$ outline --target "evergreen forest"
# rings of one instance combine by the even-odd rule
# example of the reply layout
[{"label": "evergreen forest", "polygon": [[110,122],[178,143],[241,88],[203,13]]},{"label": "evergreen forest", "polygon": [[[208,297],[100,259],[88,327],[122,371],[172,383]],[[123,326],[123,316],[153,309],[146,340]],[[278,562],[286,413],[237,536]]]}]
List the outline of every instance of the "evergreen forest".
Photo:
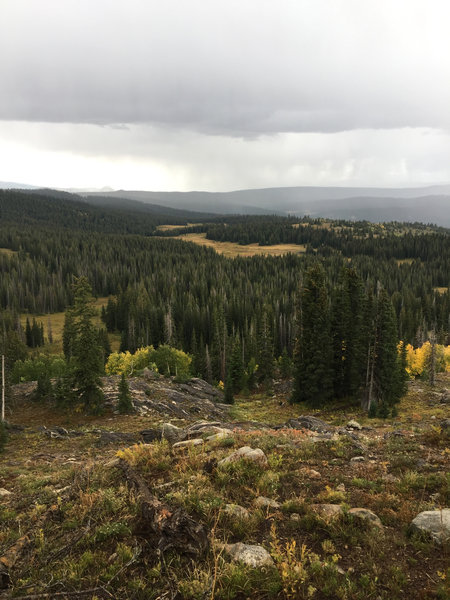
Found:
[{"label": "evergreen forest", "polygon": [[[359,222],[272,216],[213,216],[158,208],[102,203],[93,206],[77,196],[46,191],[30,193],[0,190],[0,274],[1,345],[10,365],[40,347],[45,339],[40,316],[66,310],[76,304],[74,278],[84,278],[94,296],[109,298],[101,316],[106,331],[120,335],[120,351],[136,352],[140,347],[169,345],[191,355],[191,373],[212,382],[222,381],[235,392],[251,388],[258,383],[268,386],[275,373],[285,376],[295,375],[293,400],[320,406],[334,398],[356,398],[370,406],[372,397],[390,409],[404,390],[404,349],[408,343],[418,348],[432,336],[440,344],[449,345],[450,313],[450,232],[444,228],[421,224]],[[211,240],[268,246],[288,243],[304,246],[304,253],[227,258],[204,246],[173,238],[182,233],[198,233]],[[104,330],[98,347],[108,351]],[[26,332],[18,316],[27,315]]]}]

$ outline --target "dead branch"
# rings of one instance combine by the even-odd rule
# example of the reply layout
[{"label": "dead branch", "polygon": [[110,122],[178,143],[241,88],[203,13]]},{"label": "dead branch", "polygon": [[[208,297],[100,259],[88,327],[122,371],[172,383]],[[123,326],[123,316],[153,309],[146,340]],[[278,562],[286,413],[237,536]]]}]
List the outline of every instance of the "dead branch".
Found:
[{"label": "dead branch", "polygon": [[[4,555],[0,557],[0,590],[8,588],[11,584],[10,571],[31,543],[33,539],[33,530],[20,538],[6,551]],[[40,527],[51,517],[58,513],[59,509],[58,507],[54,505],[49,508],[39,519],[35,524],[34,530]]]},{"label": "dead branch", "polygon": [[124,460],[120,460],[117,466],[121,469],[128,483],[136,489],[141,508],[141,523],[145,529],[156,535],[158,539],[157,546],[159,551],[163,553],[170,549],[186,555],[196,557],[207,549],[209,542],[207,531],[205,527],[190,517],[183,509],[179,508],[173,511],[152,494],[142,477]]},{"label": "dead branch", "polygon": [[98,587],[79,591],[73,591],[42,593],[29,595],[25,596],[21,596],[17,597],[17,600],[41,600],[57,598],[67,598],[74,597],[72,598],[80,597],[88,595],[97,595],[102,594],[104,597],[113,598],[115,597],[103,587]]},{"label": "dead branch", "polygon": [[4,555],[0,557],[0,589],[6,589],[11,583],[9,572],[21,555],[31,542],[29,535],[24,535],[16,541],[14,545],[9,548]]}]

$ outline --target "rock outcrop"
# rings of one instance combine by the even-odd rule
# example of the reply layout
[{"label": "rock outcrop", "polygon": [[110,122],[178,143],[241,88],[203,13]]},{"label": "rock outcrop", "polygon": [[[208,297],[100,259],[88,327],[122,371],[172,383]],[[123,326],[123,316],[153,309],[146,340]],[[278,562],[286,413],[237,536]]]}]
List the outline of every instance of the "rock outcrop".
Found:
[{"label": "rock outcrop", "polygon": [[[128,382],[134,408],[139,415],[152,417],[159,416],[166,418],[177,418],[190,420],[194,417],[201,417],[211,419],[222,419],[227,415],[229,407],[223,404],[223,393],[206,382],[198,378],[194,378],[185,383],[176,382],[174,378],[156,377],[131,377]],[[106,405],[113,409],[117,408],[119,376],[109,376],[102,378],[102,382]]]}]

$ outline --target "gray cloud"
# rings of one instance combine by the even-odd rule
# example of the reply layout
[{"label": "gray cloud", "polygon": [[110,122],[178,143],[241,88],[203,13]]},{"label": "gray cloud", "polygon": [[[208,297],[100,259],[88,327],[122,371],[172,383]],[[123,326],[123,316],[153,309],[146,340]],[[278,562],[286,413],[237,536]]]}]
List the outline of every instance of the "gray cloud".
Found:
[{"label": "gray cloud", "polygon": [[408,185],[450,181],[450,35],[450,3],[446,0],[206,0],[0,0],[0,161],[3,179],[41,185],[85,187],[109,185],[123,188],[232,190],[237,188],[294,185]]},{"label": "gray cloud", "polygon": [[195,131],[215,135],[252,137],[281,132],[335,132],[369,128],[396,129],[404,127],[450,129],[450,38],[447,30],[450,14],[450,4],[445,0],[382,0],[372,3],[355,0],[226,0],[169,0],[161,1],[135,0],[2,0],[0,26],[0,120],[101,124],[141,124]]},{"label": "gray cloud", "polygon": [[450,134],[432,129],[355,130],[338,133],[291,133],[260,136],[252,139],[221,135],[211,136],[188,130],[134,124],[124,128],[89,125],[3,122],[0,126],[0,164],[8,179],[41,185],[70,186],[77,187],[110,185],[117,188],[186,190],[201,189],[213,191],[260,187],[307,185],[363,185],[386,186],[424,184],[449,181]]}]

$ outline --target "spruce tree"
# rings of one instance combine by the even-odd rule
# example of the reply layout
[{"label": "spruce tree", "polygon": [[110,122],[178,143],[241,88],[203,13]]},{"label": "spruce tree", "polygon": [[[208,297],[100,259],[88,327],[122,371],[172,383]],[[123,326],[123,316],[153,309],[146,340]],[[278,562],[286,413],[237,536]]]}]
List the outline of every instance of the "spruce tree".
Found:
[{"label": "spruce tree", "polygon": [[333,366],[334,376],[333,381],[335,397],[340,398],[345,397],[356,398],[363,384],[364,368],[363,310],[364,300],[361,280],[354,268],[345,267],[342,272],[340,285],[334,290],[332,308],[331,326],[333,337]]},{"label": "spruce tree", "polygon": [[52,398],[53,394],[53,388],[50,377],[47,364],[45,365],[37,380],[37,387],[34,393],[33,398],[38,401],[43,400],[48,400]]},{"label": "spruce tree", "polygon": [[68,407],[72,406],[76,398],[75,393],[72,386],[70,376],[66,376],[62,377],[58,377],[53,388],[53,397],[57,405],[61,407]]},{"label": "spruce tree", "polygon": [[294,366],[294,386],[291,402],[304,402],[313,407],[320,407],[327,403],[332,397],[332,358],[330,338],[329,304],[323,267],[317,262],[306,272],[304,282],[298,296],[297,311],[297,335],[295,347]]},{"label": "spruce tree", "polygon": [[233,344],[230,361],[229,368],[232,385],[233,392],[237,393],[243,388],[244,380],[244,371],[242,359],[242,348],[239,336],[240,335],[236,334]]},{"label": "spruce tree", "polygon": [[233,384],[230,371],[228,369],[228,372],[226,376],[224,388],[224,402],[227,404],[234,404]]},{"label": "spruce tree", "polygon": [[268,306],[263,306],[262,313],[259,325],[259,332],[257,341],[258,349],[258,378],[262,383],[269,384],[272,382],[274,367],[273,344],[273,339],[271,327],[270,310]]},{"label": "spruce tree", "polygon": [[26,344],[29,348],[33,347],[33,342],[32,331],[29,319],[27,316],[26,322],[25,333]]},{"label": "spruce tree", "polygon": [[292,361],[289,356],[286,347],[284,347],[282,354],[279,360],[280,376],[285,379],[292,377]]},{"label": "spruce tree", "polygon": [[392,409],[395,404],[399,401],[403,392],[403,386],[400,385],[400,376],[399,359],[397,347],[397,330],[395,313],[393,307],[386,290],[382,289],[379,294],[377,302],[377,319],[375,341],[375,348],[373,360],[373,376],[375,395],[379,416],[386,417]]},{"label": "spruce tree", "polygon": [[119,385],[118,410],[120,414],[128,414],[133,412],[133,406],[129,386],[124,373],[122,373]]},{"label": "spruce tree", "polygon": [[72,369],[73,384],[78,397],[82,402],[86,411],[95,414],[101,412],[104,399],[101,387],[100,376],[103,371],[103,353],[98,338],[98,333],[92,322],[95,312],[91,290],[88,280],[84,277],[75,278],[73,287],[74,299],[73,306],[67,311],[66,320],[71,326],[71,335]]}]

